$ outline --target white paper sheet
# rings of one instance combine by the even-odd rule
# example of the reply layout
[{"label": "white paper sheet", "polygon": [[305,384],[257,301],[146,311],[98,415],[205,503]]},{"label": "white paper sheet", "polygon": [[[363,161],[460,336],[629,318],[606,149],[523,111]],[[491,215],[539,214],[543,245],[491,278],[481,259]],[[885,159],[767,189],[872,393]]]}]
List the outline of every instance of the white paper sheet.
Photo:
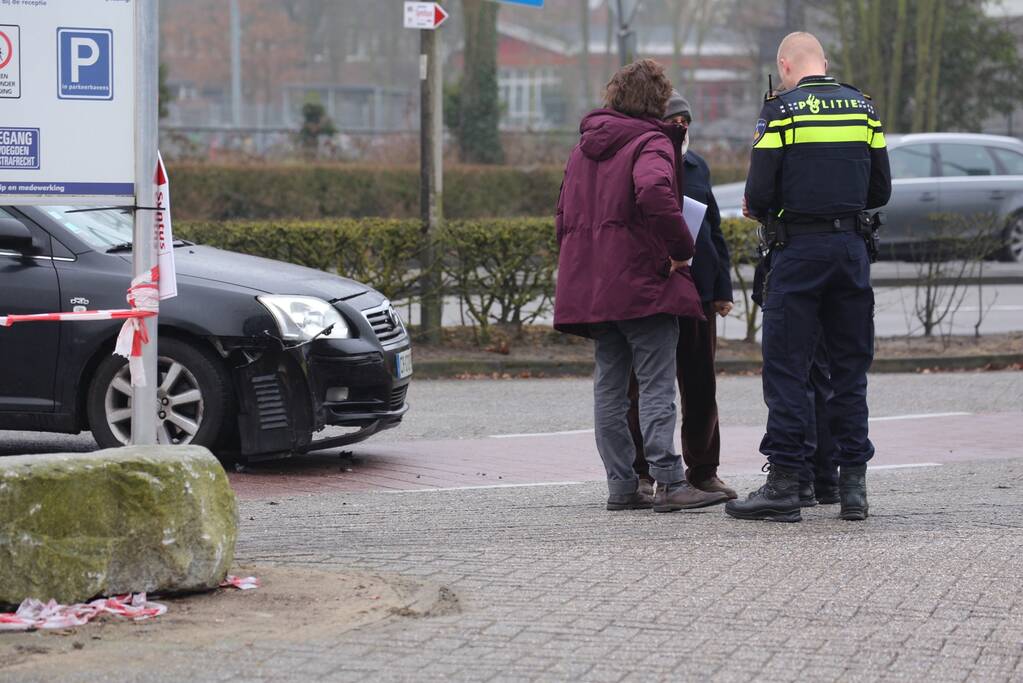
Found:
[{"label": "white paper sheet", "polygon": [[[683,198],[683,216],[695,246],[700,229],[707,209],[707,205],[692,199],[687,196]],[[687,261],[687,265],[692,265],[693,260],[692,258]]]}]

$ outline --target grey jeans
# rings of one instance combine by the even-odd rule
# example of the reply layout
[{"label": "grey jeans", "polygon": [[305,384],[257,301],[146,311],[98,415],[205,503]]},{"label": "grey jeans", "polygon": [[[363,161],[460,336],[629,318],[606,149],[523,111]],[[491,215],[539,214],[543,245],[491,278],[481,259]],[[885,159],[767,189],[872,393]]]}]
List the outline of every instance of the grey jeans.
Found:
[{"label": "grey jeans", "polygon": [[639,401],[640,423],[650,474],[660,484],[670,484],[682,481],[684,477],[681,457],[674,450],[674,439],[677,411],[675,403],[676,389],[676,351],[679,329],[676,317],[666,314],[631,320],[591,325],[591,333],[595,341],[595,363],[594,388],[596,445],[607,472],[608,486],[611,495],[631,494],[638,488],[638,479],[633,468],[636,452],[626,419],[629,406],[628,390],[630,371],[635,370],[639,385]]}]

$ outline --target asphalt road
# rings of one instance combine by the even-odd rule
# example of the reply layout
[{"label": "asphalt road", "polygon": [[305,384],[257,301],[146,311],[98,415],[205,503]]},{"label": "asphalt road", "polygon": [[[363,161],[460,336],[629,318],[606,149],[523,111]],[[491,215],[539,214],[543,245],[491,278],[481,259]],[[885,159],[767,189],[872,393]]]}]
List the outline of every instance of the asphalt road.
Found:
[{"label": "asphalt road", "polygon": [[[545,380],[443,380],[414,382],[410,394],[411,411],[401,427],[378,436],[377,440],[444,439],[472,438],[504,434],[554,432],[592,428],[592,382],[588,379],[549,379]],[[872,416],[879,417],[910,414],[955,412],[994,413],[1018,411],[1023,404],[1023,372],[980,373],[894,374],[871,375],[868,397]],[[766,416],[759,376],[718,377],[718,402],[723,425],[763,426]]]},{"label": "asphalt road", "polygon": [[[588,379],[535,379],[527,380],[449,380],[413,381],[409,397],[411,409],[401,427],[377,435],[369,443],[476,438],[506,434],[559,432],[592,428],[592,382]],[[1010,413],[1023,407],[1023,371],[921,374],[872,374],[868,396],[873,417],[928,413],[968,412],[973,413]],[[719,408],[723,425],[762,426],[766,418],[759,377],[727,376],[718,378]],[[90,435],[63,435],[0,431],[0,454],[93,450],[96,446]]]}]

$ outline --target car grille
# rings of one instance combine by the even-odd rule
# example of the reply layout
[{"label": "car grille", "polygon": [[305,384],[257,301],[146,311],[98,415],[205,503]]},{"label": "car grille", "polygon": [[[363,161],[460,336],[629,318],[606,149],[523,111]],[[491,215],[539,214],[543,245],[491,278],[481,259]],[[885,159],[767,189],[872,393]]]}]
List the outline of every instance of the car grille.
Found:
[{"label": "car grille", "polygon": [[400,410],[404,406],[408,389],[408,385],[394,388],[391,393],[390,398],[389,409],[392,411]]},{"label": "car grille", "polygon": [[256,404],[259,417],[260,430],[270,430],[288,427],[288,415],[286,411],[280,385],[277,376],[272,374],[253,377],[251,381],[256,399]]},{"label": "car grille", "polygon": [[393,348],[406,340],[406,332],[396,312],[389,302],[385,302],[383,305],[370,309],[363,310],[362,313],[370,325],[381,344],[385,348]]}]

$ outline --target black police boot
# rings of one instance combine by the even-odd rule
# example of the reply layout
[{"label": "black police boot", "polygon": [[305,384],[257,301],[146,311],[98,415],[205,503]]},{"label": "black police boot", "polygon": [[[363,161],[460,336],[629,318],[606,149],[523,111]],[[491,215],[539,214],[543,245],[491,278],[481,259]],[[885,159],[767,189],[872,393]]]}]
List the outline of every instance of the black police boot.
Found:
[{"label": "black police boot", "polygon": [[801,508],[813,507],[817,505],[817,499],[815,495],[815,486],[813,482],[800,482],[799,491],[799,503]]},{"label": "black police boot", "polygon": [[833,485],[825,485],[815,484],[814,489],[817,502],[822,505],[832,505],[840,502],[839,492],[837,486]]},{"label": "black police boot", "polygon": [[856,521],[865,520],[868,515],[868,507],[865,476],[866,472],[866,464],[857,466],[841,466],[839,477],[839,493],[841,506],[840,519]]},{"label": "black police boot", "polygon": [[759,489],[749,494],[745,500],[731,500],[726,503],[725,510],[728,515],[739,519],[776,521],[783,522],[801,522],[799,487],[799,471],[771,465],[768,474],[766,483]]}]

